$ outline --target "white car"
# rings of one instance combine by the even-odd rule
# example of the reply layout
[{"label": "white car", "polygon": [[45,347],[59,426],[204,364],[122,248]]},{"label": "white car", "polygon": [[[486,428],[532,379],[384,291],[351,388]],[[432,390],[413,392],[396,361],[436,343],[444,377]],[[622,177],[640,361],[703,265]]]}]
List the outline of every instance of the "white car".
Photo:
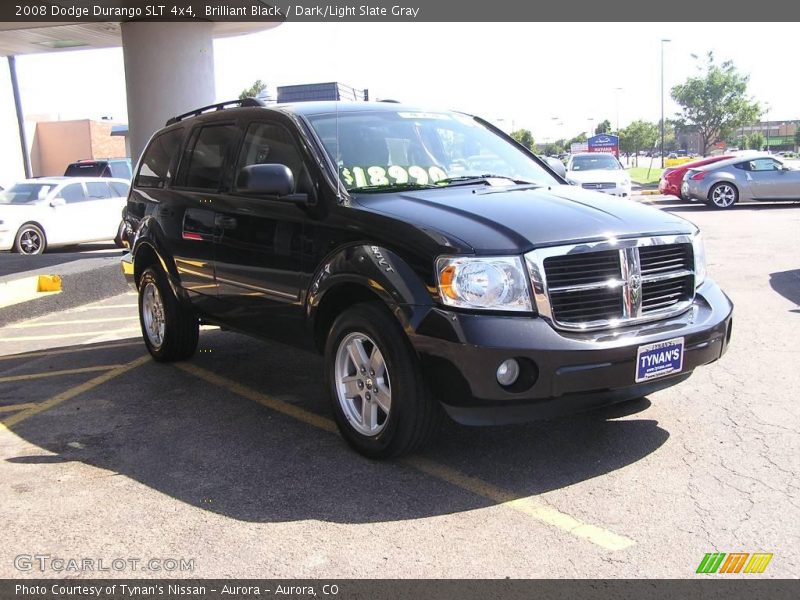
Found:
[{"label": "white car", "polygon": [[566,178],[569,183],[587,189],[622,197],[629,197],[631,193],[631,180],[629,175],[616,157],[609,153],[593,152],[595,153],[578,153],[571,156],[567,164]]},{"label": "white car", "polygon": [[96,241],[113,240],[120,247],[123,243],[122,210],[126,203],[130,183],[123,179],[103,178],[47,177],[21,181],[0,192],[0,250],[10,250],[29,255],[39,254],[52,247]]}]

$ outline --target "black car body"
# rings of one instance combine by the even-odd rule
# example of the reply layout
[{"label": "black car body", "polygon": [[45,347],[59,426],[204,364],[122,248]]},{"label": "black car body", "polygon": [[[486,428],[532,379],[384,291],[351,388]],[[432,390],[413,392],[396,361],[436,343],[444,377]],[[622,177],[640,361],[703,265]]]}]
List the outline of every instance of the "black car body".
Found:
[{"label": "black car body", "polygon": [[[718,360],[730,342],[732,304],[714,282],[706,278],[696,226],[680,218],[642,205],[569,186],[543,162],[486,122],[456,113],[429,113],[394,103],[318,103],[265,107],[247,100],[242,107],[215,106],[173,119],[153,137],[139,164],[126,211],[133,247],[123,260],[124,273],[140,291],[143,337],[158,360],[187,358],[195,349],[197,320],[326,353],[326,366],[337,422],[350,443],[371,457],[411,451],[430,437],[441,405],[453,419],[466,424],[497,424],[558,415],[639,397],[682,381],[698,366]],[[358,373],[359,358],[343,356],[345,342],[383,360],[383,386],[393,388],[385,414],[365,400],[381,383]],[[452,158],[463,127],[535,179],[524,181],[468,169],[488,169],[501,159],[484,149]],[[442,138],[451,144],[448,166],[437,171],[443,150],[430,140],[430,131],[446,131]],[[377,427],[360,427],[367,411]],[[504,304],[485,304],[502,292]],[[170,329],[180,314],[191,315]],[[451,177],[451,167],[467,174]]]}]

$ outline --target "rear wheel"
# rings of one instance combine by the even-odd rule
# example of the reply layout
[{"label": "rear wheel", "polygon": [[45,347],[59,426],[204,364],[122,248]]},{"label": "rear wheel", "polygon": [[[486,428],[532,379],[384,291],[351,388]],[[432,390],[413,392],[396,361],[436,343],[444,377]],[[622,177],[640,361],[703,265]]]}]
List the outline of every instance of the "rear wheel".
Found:
[{"label": "rear wheel", "polygon": [[708,198],[708,204],[714,208],[719,209],[727,209],[733,206],[738,200],[739,193],[737,188],[733,184],[725,182],[715,184],[709,191]]},{"label": "rear wheel", "polygon": [[421,448],[435,436],[442,419],[443,409],[431,395],[421,376],[417,358],[397,320],[376,302],[356,305],[346,310],[335,320],[328,337],[325,350],[325,372],[335,418],[340,431],[347,442],[360,453],[371,458],[385,458],[409,453]]},{"label": "rear wheel", "polygon": [[13,247],[14,251],[21,254],[30,255],[38,255],[44,252],[46,245],[46,239],[43,230],[38,226],[32,223],[26,223],[18,230]]},{"label": "rear wheel", "polygon": [[173,292],[163,272],[155,267],[148,267],[141,276],[139,284],[139,307],[140,323],[144,340],[148,350],[155,360],[165,362],[187,359],[193,355],[197,347],[199,334],[199,321],[192,311],[183,306]]}]

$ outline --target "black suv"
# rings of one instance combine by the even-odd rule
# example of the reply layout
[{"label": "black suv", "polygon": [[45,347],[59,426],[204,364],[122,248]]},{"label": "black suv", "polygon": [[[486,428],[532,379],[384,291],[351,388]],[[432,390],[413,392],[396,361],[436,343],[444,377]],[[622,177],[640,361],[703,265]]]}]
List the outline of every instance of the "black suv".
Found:
[{"label": "black suv", "polygon": [[696,367],[718,360],[730,342],[732,303],[706,275],[703,248],[697,228],[681,218],[635,203],[570,186],[551,167],[487,122],[465,114],[424,110],[395,103],[307,103],[266,107],[254,99],[206,107],[172,119],[151,140],[137,168],[126,211],[133,246],[123,260],[123,270],[137,289],[144,342],[156,361],[188,359],[196,349],[199,323],[208,323],[324,352],[325,375],[335,417],[344,438],[361,453],[377,458],[415,450],[432,437],[444,412],[464,424],[499,424],[558,415],[637,398],[685,380]]},{"label": "black suv", "polygon": [[119,159],[83,159],[75,162],[68,165],[63,176],[72,177],[109,177],[120,178],[130,180],[132,175],[130,158],[123,158]]}]

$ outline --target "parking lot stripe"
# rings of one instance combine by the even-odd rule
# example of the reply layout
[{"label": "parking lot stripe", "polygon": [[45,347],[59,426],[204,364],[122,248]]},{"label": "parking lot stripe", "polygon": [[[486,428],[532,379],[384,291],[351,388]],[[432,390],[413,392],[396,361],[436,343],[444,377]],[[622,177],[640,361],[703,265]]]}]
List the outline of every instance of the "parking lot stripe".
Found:
[{"label": "parking lot stripe", "polygon": [[19,403],[21,404],[9,405],[4,405],[0,406],[0,413],[11,412],[28,409],[37,405],[34,403]]},{"label": "parking lot stripe", "polygon": [[122,333],[139,332],[140,327],[132,327],[106,331],[97,331],[77,332],[60,334],[24,336],[6,337],[1,337],[0,342],[38,341],[43,341],[59,339],[63,339],[77,337],[91,337],[113,335]]},{"label": "parking lot stripe", "polygon": [[468,476],[448,467],[423,458],[413,457],[402,461],[418,470],[456,486],[530,516],[540,521],[584,539],[608,550],[622,550],[636,544],[633,540],[596,526],[585,523],[578,519],[540,502],[531,497],[518,495],[488,483],[480,479]]},{"label": "parking lot stripe", "polygon": [[[428,475],[531,517],[538,521],[586,540],[605,549],[614,551],[626,549],[634,545],[635,541],[626,537],[587,523],[540,502],[531,497],[520,495],[493,485],[478,478],[469,476],[449,467],[423,458],[412,457],[400,460],[402,463]],[[233,393],[320,429],[334,433],[338,432],[336,424],[331,420],[286,402],[268,396],[241,384],[209,371],[188,363],[181,363],[174,366],[209,383],[219,386]]]},{"label": "parking lot stripe", "polygon": [[52,321],[30,322],[17,324],[13,324],[6,326],[9,329],[23,329],[39,327],[71,325],[76,324],[100,323],[120,321],[132,321],[138,318],[135,314],[130,316],[122,317],[113,317],[90,319],[85,319],[58,321]]},{"label": "parking lot stripe", "polygon": [[75,386],[44,401],[38,403],[34,406],[24,411],[11,416],[0,423],[7,429],[39,413],[53,408],[58,405],[79,395],[89,391],[147,362],[151,360],[150,355],[146,354],[126,363],[121,365],[79,385]]},{"label": "parking lot stripe", "polygon": [[112,364],[110,365],[103,365],[63,370],[53,371],[48,371],[36,373],[11,376],[4,377],[0,377],[0,383],[16,381],[23,381],[56,376],[85,373],[109,370],[123,366],[118,364]]},{"label": "parking lot stripe", "polygon": [[142,345],[142,341],[131,341],[129,342],[111,343],[98,345],[80,346],[60,349],[36,351],[17,354],[3,355],[0,356],[0,361],[17,359],[22,360],[29,358],[36,358],[40,357],[74,353],[81,352],[119,348],[125,347]]}]

